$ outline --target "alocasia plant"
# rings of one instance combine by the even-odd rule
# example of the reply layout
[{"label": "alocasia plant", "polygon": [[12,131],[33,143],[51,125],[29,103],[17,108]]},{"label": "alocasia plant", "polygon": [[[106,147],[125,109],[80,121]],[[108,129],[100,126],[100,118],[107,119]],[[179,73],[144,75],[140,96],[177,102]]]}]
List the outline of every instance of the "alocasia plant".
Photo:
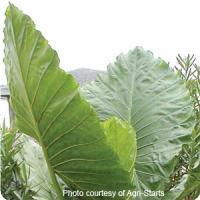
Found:
[{"label": "alocasia plant", "polygon": [[[4,33],[5,37],[5,56],[4,60],[6,67],[6,72],[10,93],[10,99],[16,118],[16,124],[20,131],[32,137],[41,145],[53,186],[57,194],[59,200],[63,199],[62,192],[57,180],[56,174],[72,189],[83,190],[113,190],[132,189],[132,182],[133,168],[135,156],[135,139],[134,130],[124,122],[115,118],[102,125],[93,109],[79,94],[78,85],[72,76],[59,68],[59,59],[56,52],[50,46],[47,41],[36,28],[29,16],[25,15],[13,5],[10,5],[6,12],[6,16]],[[119,144],[118,148],[113,148],[115,145],[110,138],[115,138],[115,128],[120,129],[120,142],[129,144],[129,148],[124,148]],[[98,197],[86,197],[84,199],[95,199]],[[125,161],[128,156],[130,161]]]},{"label": "alocasia plant", "polygon": [[166,186],[170,180],[170,176],[177,162],[176,158],[181,150],[183,144],[188,142],[191,136],[192,130],[194,125],[192,103],[189,95],[183,82],[169,67],[163,60],[154,58],[151,52],[145,51],[139,47],[134,50],[127,53],[119,55],[114,63],[109,65],[107,70],[107,74],[100,75],[97,80],[85,86],[82,90],[83,94],[94,107],[102,120],[115,116],[127,121],[135,128],[137,137],[137,155],[136,159],[134,180],[136,185],[136,190],[142,193],[148,190],[150,195],[139,195],[134,199],[162,199],[162,194],[151,193],[150,191],[164,191]]},{"label": "alocasia plant", "polygon": [[[136,185],[136,190],[142,193],[134,199],[163,199],[163,193],[155,194],[155,191],[164,191],[170,180],[171,175],[177,162],[177,158],[184,144],[189,143],[194,124],[192,103],[183,81],[175,74],[163,60],[154,58],[152,53],[145,51],[141,48],[137,48],[127,54],[122,54],[118,57],[116,62],[108,67],[108,72],[98,77],[96,81],[82,88],[82,94],[86,97],[93,107],[79,95],[79,87],[73,77],[59,68],[59,59],[56,52],[52,49],[40,32],[35,29],[35,25],[29,17],[25,15],[11,4],[7,9],[4,33],[5,37],[5,57],[6,73],[10,92],[11,102],[16,118],[16,124],[20,131],[34,138],[41,147],[47,166],[52,185],[59,200],[63,199],[62,191],[58,182],[58,175],[71,190],[115,190],[132,189]],[[85,196],[84,199],[98,199],[98,197],[89,197]],[[126,196],[114,198],[117,199],[126,199]],[[94,110],[93,106],[100,118],[101,123]],[[142,195],[146,189],[148,195]],[[137,142],[134,134],[136,129]]]}]

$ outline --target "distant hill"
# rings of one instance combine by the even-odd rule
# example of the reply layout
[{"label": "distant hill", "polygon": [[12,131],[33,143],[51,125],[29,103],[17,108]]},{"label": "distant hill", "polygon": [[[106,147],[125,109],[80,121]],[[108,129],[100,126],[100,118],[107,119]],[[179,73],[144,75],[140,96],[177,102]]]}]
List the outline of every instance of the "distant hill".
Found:
[{"label": "distant hill", "polygon": [[[73,75],[77,81],[81,86],[90,82],[96,79],[97,75],[102,73],[106,73],[104,71],[96,70],[85,68],[80,68],[78,69],[73,70],[68,72]],[[7,86],[3,85],[0,85],[0,96],[5,98],[6,96],[8,99],[9,95],[9,92]]]}]

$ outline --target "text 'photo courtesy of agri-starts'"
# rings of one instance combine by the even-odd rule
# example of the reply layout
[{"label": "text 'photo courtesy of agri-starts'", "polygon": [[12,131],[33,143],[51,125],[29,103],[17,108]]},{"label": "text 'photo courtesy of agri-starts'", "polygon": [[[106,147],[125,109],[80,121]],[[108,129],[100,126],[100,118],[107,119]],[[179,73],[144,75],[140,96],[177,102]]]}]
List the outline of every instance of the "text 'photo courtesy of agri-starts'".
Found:
[{"label": "text 'photo courtesy of agri-starts'", "polygon": [[197,198],[200,193],[200,68],[193,56],[177,57],[178,65],[174,68],[170,68],[169,64],[160,58],[155,58],[151,52],[139,47],[119,55],[113,63],[108,65],[106,72],[99,74],[95,80],[80,87],[74,77],[60,68],[58,55],[41,33],[36,29],[34,21],[11,3],[7,8],[4,31],[4,60],[10,97],[9,101],[14,114],[12,129],[2,125],[1,130],[1,193],[4,198],[10,200],[29,200],[33,199],[44,200],[91,200],[101,199],[132,200],[192,200]]}]

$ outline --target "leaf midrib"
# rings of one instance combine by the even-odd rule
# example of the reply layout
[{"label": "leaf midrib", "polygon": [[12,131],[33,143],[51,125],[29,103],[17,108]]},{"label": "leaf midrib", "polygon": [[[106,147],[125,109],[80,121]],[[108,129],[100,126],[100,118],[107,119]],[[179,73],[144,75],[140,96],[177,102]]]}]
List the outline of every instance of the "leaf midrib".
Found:
[{"label": "leaf midrib", "polygon": [[[24,88],[24,92],[27,103],[27,105],[31,115],[33,123],[34,123],[36,130],[36,134],[38,138],[38,141],[41,146],[42,147],[46,162],[46,163],[48,167],[50,176],[58,197],[61,199],[63,199],[62,192],[59,185],[57,181],[56,174],[55,176],[54,170],[51,165],[49,161],[49,157],[45,147],[42,141],[42,139],[40,135],[40,130],[36,122],[36,121],[33,111],[32,113],[32,108],[30,102],[30,100],[27,93],[27,88],[26,88],[22,72],[21,67],[21,65],[19,57],[19,53],[17,49],[16,41],[16,37],[13,28],[13,15],[12,10],[13,8],[11,4],[10,5],[11,22],[11,27],[13,39],[14,47],[16,52],[18,65],[20,74],[23,84],[22,84]],[[23,43],[22,41],[21,44]],[[22,39],[23,41],[23,38]]]},{"label": "leaf midrib", "polygon": [[[31,108],[29,97],[27,93],[27,89],[25,85],[25,83],[22,72],[21,67],[20,59],[19,58],[19,54],[16,43],[16,38],[13,28],[13,21],[12,6],[10,6],[11,16],[12,32],[14,45],[16,53],[17,60],[19,68],[20,76],[23,83],[22,85],[23,85],[24,92],[28,108],[29,111],[31,115],[32,121],[35,126],[36,130],[36,134],[38,138],[39,141],[37,142],[41,142],[40,140],[41,138],[39,132],[40,134],[39,128],[36,122],[35,117],[32,111],[32,106]],[[23,43],[22,41],[21,44]]]},{"label": "leaf midrib", "polygon": [[[137,60],[136,58],[134,63],[135,73],[132,73],[131,81],[131,85],[129,97],[129,104],[128,108],[130,108],[128,111],[128,121],[131,125],[132,123],[132,118],[133,102],[133,95],[135,88],[135,81],[137,70]],[[137,58],[137,53],[136,56]]]}]

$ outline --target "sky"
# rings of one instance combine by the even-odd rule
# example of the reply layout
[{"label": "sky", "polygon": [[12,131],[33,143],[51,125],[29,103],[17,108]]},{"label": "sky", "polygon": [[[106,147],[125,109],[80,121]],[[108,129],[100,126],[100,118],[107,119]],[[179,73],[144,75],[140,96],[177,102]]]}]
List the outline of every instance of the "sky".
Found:
[{"label": "sky", "polygon": [[[34,21],[38,30],[40,30],[51,45],[58,53],[61,61],[59,66],[67,71],[78,68],[89,68],[102,70],[106,70],[106,66],[111,62],[113,62],[116,56],[122,52],[126,52],[136,46],[143,46],[146,50],[150,50],[154,53],[156,57],[161,57],[173,66],[176,64],[176,57],[179,52],[183,56],[189,53],[197,55],[200,55],[200,32],[199,23],[200,15],[199,8],[200,4],[199,0],[105,0],[58,0],[54,1],[44,0],[9,0],[13,3],[25,13],[29,15]],[[3,40],[4,14],[9,1],[7,0],[0,0],[0,84],[6,84],[6,79],[4,74],[3,53]],[[0,105],[0,121],[2,117],[5,109],[1,100]]]}]

